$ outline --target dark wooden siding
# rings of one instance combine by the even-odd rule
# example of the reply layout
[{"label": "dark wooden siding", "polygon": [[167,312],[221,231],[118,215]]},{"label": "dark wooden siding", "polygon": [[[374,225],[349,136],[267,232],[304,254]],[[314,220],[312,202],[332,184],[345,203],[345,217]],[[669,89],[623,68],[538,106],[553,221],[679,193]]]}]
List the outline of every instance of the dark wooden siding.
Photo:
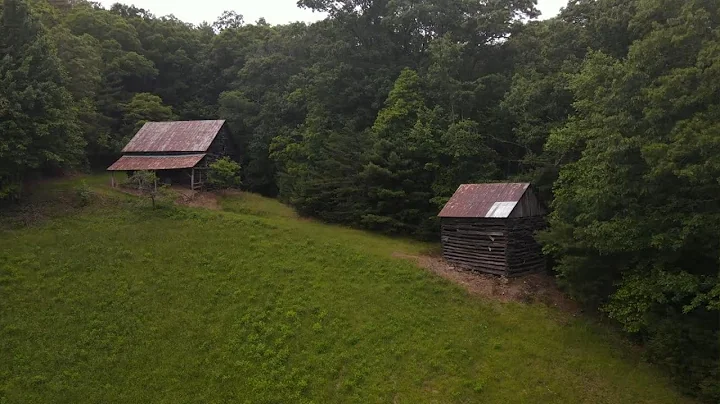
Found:
[{"label": "dark wooden siding", "polygon": [[508,245],[506,251],[506,255],[508,266],[508,276],[515,276],[530,272],[534,272],[541,271],[546,269],[546,261],[540,245],[535,239],[535,233],[539,230],[545,228],[546,222],[544,216],[531,216],[533,217],[515,218],[507,219],[506,222],[508,237]]},{"label": "dark wooden siding", "polygon": [[235,160],[237,159],[236,151],[228,130],[224,124],[218,134],[210,146],[207,151],[208,155],[207,161],[211,163],[220,158],[227,156]]},{"label": "dark wooden siding", "polygon": [[539,201],[535,193],[532,188],[529,188],[523,195],[517,203],[517,204],[509,216],[512,218],[541,216],[546,214],[545,209]]},{"label": "dark wooden siding", "polygon": [[441,225],[441,234],[443,249],[443,255],[446,260],[460,267],[480,272],[511,277],[545,269],[545,261],[539,245],[534,239],[533,233],[544,226],[544,220],[541,215],[534,217],[509,219],[481,218],[442,218]]},{"label": "dark wooden siding", "polygon": [[482,272],[500,275],[507,275],[507,269],[506,252],[508,236],[504,219],[447,218],[442,218],[441,233],[444,259],[452,263],[465,268]]}]

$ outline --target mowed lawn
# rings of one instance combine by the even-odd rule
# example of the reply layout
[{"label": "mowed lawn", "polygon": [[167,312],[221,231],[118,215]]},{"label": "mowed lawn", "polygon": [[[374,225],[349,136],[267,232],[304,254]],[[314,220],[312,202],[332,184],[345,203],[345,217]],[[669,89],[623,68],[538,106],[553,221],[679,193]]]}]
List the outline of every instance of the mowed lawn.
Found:
[{"label": "mowed lawn", "polygon": [[656,370],[642,362],[637,353],[612,333],[592,322],[538,305],[506,304],[482,300],[404,260],[392,258],[393,252],[416,254],[433,246],[370,234],[297,218],[290,209],[272,200],[250,195],[231,195],[220,201],[224,211],[183,208],[154,211],[119,197],[22,229],[0,232],[0,403],[46,402],[200,403],[221,402],[278,403],[388,403],[447,402],[472,403],[687,403]]}]

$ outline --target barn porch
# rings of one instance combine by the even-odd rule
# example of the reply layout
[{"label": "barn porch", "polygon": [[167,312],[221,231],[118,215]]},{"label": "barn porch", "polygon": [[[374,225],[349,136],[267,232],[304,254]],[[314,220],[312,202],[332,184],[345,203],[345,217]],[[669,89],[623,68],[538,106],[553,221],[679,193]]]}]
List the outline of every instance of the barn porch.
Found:
[{"label": "barn porch", "polygon": [[117,187],[119,183],[115,176],[115,172],[125,172],[129,178],[134,171],[154,171],[158,177],[161,184],[185,185],[190,187],[192,191],[202,189],[207,179],[207,170],[209,169],[201,164],[207,154],[194,154],[192,155],[170,155],[158,156],[136,155],[127,155],[123,156],[111,166],[107,170],[111,172],[111,183],[112,187]]}]

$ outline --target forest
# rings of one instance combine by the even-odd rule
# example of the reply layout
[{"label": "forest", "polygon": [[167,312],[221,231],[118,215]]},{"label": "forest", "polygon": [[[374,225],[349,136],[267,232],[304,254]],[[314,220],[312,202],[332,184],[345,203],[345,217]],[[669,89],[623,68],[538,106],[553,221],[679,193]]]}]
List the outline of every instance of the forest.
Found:
[{"label": "forest", "polygon": [[81,170],[105,169],[144,121],[225,119],[241,154],[242,178],[245,189],[287,202],[302,215],[333,223],[425,239],[438,237],[437,213],[461,183],[524,181],[533,183],[551,210],[548,229],[538,236],[562,287],[575,299],[606,318],[642,346],[645,357],[667,371],[685,391],[712,403],[720,399],[720,2],[713,0],[571,0],[557,17],[539,22],[534,0],[298,0],[298,6],[328,13],[327,19],[311,24],[270,25],[263,20],[249,23],[237,12],[226,11],[213,24],[191,25],[171,16],[157,17],[149,10],[118,4],[108,10],[93,2],[75,1],[51,5],[45,0],[2,0],[0,30],[0,199],[5,204],[20,202],[35,179]]}]

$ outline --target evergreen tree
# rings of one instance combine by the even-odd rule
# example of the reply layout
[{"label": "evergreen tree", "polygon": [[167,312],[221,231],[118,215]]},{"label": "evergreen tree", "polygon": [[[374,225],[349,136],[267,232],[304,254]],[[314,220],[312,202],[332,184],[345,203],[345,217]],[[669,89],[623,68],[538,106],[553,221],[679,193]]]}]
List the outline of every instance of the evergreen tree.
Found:
[{"label": "evergreen tree", "polygon": [[437,114],[426,107],[422,93],[420,76],[413,70],[405,69],[401,73],[388,97],[385,108],[380,111],[372,130],[374,144],[369,154],[367,163],[362,174],[368,189],[368,211],[363,217],[363,224],[370,228],[397,233],[412,233],[426,237],[432,234],[433,221],[432,190],[436,168],[434,164],[439,146],[439,131],[437,125]]},{"label": "evergreen tree", "polygon": [[318,217],[330,222],[350,224],[359,224],[362,213],[366,208],[366,192],[357,174],[362,167],[363,152],[368,146],[365,134],[354,135],[350,130],[336,131],[330,129],[329,117],[318,109],[310,112],[306,122],[297,130],[285,136],[277,136],[272,147],[274,151],[273,156],[280,166],[278,180],[282,198],[290,202],[303,215]]},{"label": "evergreen tree", "polygon": [[432,187],[434,196],[432,200],[434,209],[429,212],[439,211],[454,193],[460,184],[492,182],[502,179],[502,172],[498,166],[502,161],[498,152],[490,146],[494,143],[487,135],[483,134],[477,122],[470,120],[462,120],[451,124],[444,130],[440,139],[439,154],[434,167],[437,173]]}]

